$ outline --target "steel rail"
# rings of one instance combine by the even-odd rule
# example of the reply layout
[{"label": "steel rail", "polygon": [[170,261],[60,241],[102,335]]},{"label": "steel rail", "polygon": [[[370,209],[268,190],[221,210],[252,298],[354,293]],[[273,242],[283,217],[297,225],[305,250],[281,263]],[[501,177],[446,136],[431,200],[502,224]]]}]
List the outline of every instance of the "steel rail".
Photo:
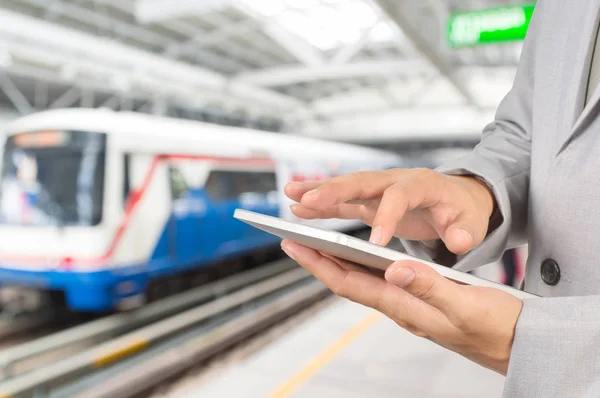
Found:
[{"label": "steel rail", "polygon": [[82,352],[71,357],[3,382],[0,386],[0,398],[19,398],[30,397],[32,393],[39,396],[47,391],[73,379],[91,374],[99,369],[112,364],[157,344],[210,318],[228,311],[254,300],[261,298],[312,277],[308,272],[301,268],[297,268],[240,290],[197,307],[193,308],[124,335],[118,338]]},{"label": "steel rail", "polygon": [[263,267],[234,275],[225,279],[207,284],[148,305],[138,310],[126,313],[120,313],[93,321],[26,343],[4,350],[0,354],[0,380],[7,380],[16,376],[12,371],[13,365],[26,359],[36,356],[87,340],[123,333],[181,311],[215,297],[218,297],[235,290],[293,268],[295,264],[287,258]]},{"label": "steel rail", "polygon": [[254,310],[221,325],[177,347],[153,357],[151,361],[147,361],[120,374],[118,379],[113,377],[107,381],[78,393],[72,398],[129,398],[143,394],[149,395],[150,390],[212,356],[217,354],[257,332],[272,325],[327,296],[331,291],[318,281],[314,281],[307,286],[287,294],[281,299],[261,306]]}]

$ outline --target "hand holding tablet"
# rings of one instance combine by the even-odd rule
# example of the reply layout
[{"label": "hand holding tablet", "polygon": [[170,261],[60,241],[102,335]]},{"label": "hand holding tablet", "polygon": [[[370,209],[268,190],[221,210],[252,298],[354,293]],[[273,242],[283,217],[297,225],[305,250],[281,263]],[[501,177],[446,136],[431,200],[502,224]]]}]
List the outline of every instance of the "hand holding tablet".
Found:
[{"label": "hand holding tablet", "polygon": [[241,210],[237,210],[234,217],[283,238],[282,250],[339,296],[372,308],[384,314],[401,327],[418,336],[424,337],[481,365],[503,374],[507,371],[517,321],[523,305],[522,299],[536,297],[531,294],[432,263],[417,259],[384,247],[394,236],[415,241],[441,239],[450,253],[464,254],[483,242],[487,234],[497,226],[494,197],[485,184],[472,177],[444,175],[431,170],[396,169],[379,172],[360,172],[333,178],[325,181],[287,184],[285,194],[297,204],[291,206],[292,213],[302,219],[348,219],[359,220],[373,228],[370,243],[339,233]]},{"label": "hand holding tablet", "polygon": [[[474,361],[501,374],[506,374],[513,340],[515,325],[522,307],[521,298],[535,297],[528,293],[476,277],[462,272],[419,260],[398,252],[369,243],[346,235],[243,210],[236,210],[235,217],[256,227],[283,238],[282,247],[286,253],[338,295],[381,312],[405,329],[418,336],[425,337]],[[371,269],[384,271],[370,272],[355,264],[365,265]],[[453,281],[470,284],[464,285]]]},{"label": "hand holding tablet", "polygon": [[475,286],[490,287],[504,291],[518,298],[532,298],[537,296],[511,287],[480,278],[476,276],[433,263],[425,261],[391,249],[379,246],[339,232],[326,230],[265,215],[241,209],[236,209],[234,217],[255,227],[267,232],[303,245],[321,252],[358,264],[383,271],[396,261],[403,260],[411,260],[420,262],[430,267],[440,274],[453,281]]}]

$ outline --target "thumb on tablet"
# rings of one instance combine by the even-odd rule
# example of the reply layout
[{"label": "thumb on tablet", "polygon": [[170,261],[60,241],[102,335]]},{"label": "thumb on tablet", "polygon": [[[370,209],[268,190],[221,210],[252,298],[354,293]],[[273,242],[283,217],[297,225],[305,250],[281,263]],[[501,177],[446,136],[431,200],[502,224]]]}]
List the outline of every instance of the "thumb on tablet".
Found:
[{"label": "thumb on tablet", "polygon": [[417,261],[408,260],[404,261],[398,261],[393,264],[386,270],[385,275],[386,281],[402,288],[410,294],[432,306],[437,308],[447,315],[453,312],[456,307],[457,303],[462,297],[462,292],[459,285],[441,275],[430,267]]}]

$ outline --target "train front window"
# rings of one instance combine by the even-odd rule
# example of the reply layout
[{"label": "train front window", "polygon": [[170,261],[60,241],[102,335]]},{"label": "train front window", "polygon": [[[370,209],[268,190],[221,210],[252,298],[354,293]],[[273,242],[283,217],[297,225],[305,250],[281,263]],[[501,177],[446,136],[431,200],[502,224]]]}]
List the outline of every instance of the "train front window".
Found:
[{"label": "train front window", "polygon": [[22,225],[92,226],[98,224],[102,218],[105,164],[106,135],[102,133],[71,131],[41,131],[17,134],[8,137],[4,147],[0,185],[0,222],[5,224]]}]

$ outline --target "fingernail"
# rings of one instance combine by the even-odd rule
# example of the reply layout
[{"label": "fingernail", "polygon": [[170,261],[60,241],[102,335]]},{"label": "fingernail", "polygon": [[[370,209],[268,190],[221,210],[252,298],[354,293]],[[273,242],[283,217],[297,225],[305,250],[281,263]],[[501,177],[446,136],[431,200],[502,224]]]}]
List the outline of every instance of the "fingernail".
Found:
[{"label": "fingernail", "polygon": [[373,229],[370,237],[369,242],[375,244],[379,244],[381,241],[383,237],[383,231],[382,227],[378,226]]},{"label": "fingernail", "polygon": [[404,287],[411,283],[414,279],[416,275],[414,271],[410,268],[406,267],[400,267],[392,273],[389,278],[389,282],[390,282],[400,287]]},{"label": "fingernail", "polygon": [[286,255],[292,259],[292,260],[297,261],[295,255],[295,254],[292,249],[285,247],[282,246],[282,250],[286,253]]},{"label": "fingernail", "polygon": [[472,236],[467,230],[463,229],[459,229],[459,232],[463,239],[465,239],[471,241],[473,239]]}]

